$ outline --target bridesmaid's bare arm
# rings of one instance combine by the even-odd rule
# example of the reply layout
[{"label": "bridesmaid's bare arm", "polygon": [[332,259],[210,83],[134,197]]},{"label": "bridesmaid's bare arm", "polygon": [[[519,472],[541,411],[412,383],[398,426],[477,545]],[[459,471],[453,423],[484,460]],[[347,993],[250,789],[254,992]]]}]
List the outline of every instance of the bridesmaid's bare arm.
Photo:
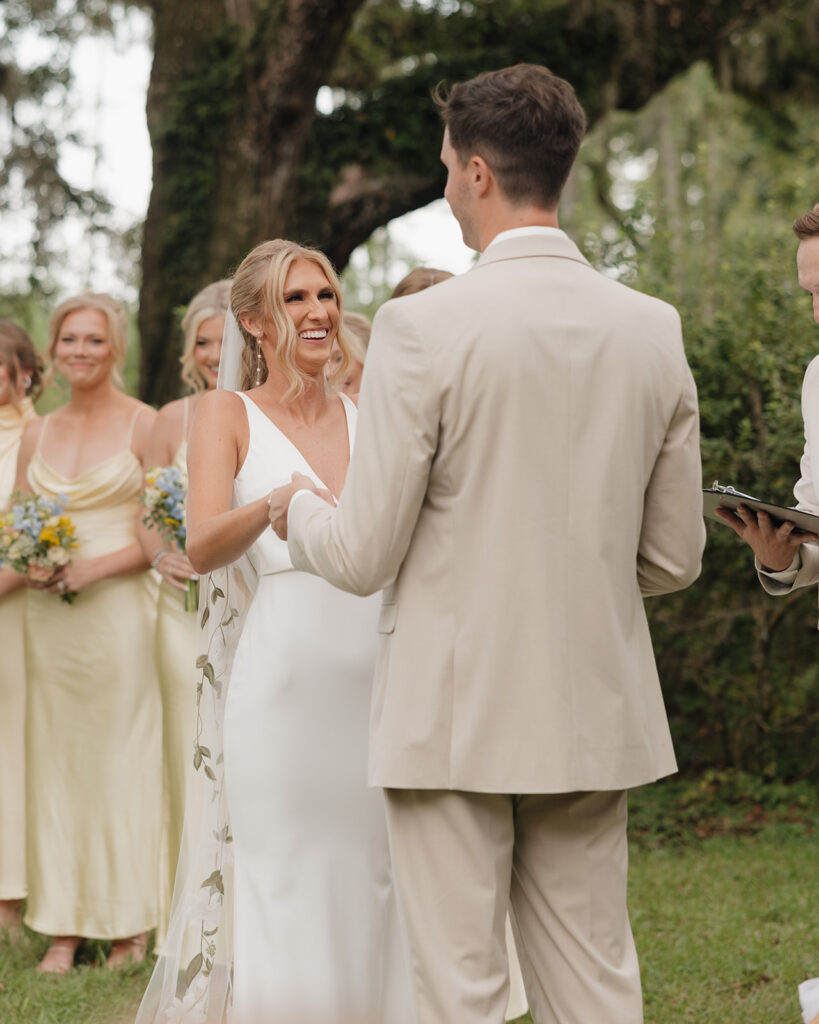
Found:
[{"label": "bridesmaid's bare arm", "polygon": [[188,451],[188,471],[189,475],[187,552],[194,569],[203,574],[237,560],[269,525],[267,496],[240,508],[232,509],[233,482],[246,456],[249,440],[247,418],[242,399],[230,391],[214,391],[204,395],[198,407]]},{"label": "bridesmaid's bare arm", "polygon": [[4,566],[0,571],[0,599],[24,587],[26,578],[9,567]]},{"label": "bridesmaid's bare arm", "polygon": [[31,494],[31,488],[28,481],[28,469],[30,461],[36,449],[43,423],[42,419],[38,418],[29,422],[24,428],[18,453],[14,489],[24,494]]}]

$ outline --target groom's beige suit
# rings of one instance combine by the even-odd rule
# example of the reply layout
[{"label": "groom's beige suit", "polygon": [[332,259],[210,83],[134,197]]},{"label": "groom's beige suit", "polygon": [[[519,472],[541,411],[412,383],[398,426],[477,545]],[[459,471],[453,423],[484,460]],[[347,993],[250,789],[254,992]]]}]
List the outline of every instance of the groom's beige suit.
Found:
[{"label": "groom's beige suit", "polygon": [[356,594],[384,590],[371,718],[370,783],[386,789],[396,871],[412,942],[421,1023],[495,1022],[504,1005],[503,921],[511,877],[512,917],[530,1002],[536,1022],[640,1021],[639,978],[625,908],[625,790],[673,772],[676,767],[642,599],[681,589],[697,578],[704,541],[697,403],[675,309],[595,272],[568,237],[556,229],[528,228],[497,237],[469,272],[423,292],[388,303],[376,315],[361,394],[355,450],[337,509],[307,491],[293,498],[287,520],[292,563]]}]

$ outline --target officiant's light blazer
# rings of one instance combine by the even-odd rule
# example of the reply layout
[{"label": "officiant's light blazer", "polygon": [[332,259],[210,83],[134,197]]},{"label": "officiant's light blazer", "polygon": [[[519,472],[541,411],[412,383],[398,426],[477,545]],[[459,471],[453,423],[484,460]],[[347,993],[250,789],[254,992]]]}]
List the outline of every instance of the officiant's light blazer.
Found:
[{"label": "officiant's light blazer", "polygon": [[370,783],[387,787],[449,789],[523,794],[628,788],[668,774],[676,768],[642,597],[679,590],[697,578],[704,541],[697,401],[675,309],[597,273],[568,238],[558,232],[496,241],[469,272],[415,295],[388,302],[376,315],[361,393],[356,443],[342,497],[336,510],[311,493],[297,494],[288,513],[289,545],[293,564],[358,594],[384,589],[371,717]]},{"label": "officiant's light blazer", "polygon": [[[805,444],[800,462],[800,478],[794,487],[797,508],[819,516],[819,497],[817,493],[817,464],[819,460],[819,355],[808,365],[803,381],[801,396],[801,406],[804,425]],[[799,588],[816,585],[819,581],[819,544],[803,544],[792,562],[797,567],[774,573],[764,571],[758,559],[754,561],[760,581],[767,592],[775,596],[781,596]]]}]

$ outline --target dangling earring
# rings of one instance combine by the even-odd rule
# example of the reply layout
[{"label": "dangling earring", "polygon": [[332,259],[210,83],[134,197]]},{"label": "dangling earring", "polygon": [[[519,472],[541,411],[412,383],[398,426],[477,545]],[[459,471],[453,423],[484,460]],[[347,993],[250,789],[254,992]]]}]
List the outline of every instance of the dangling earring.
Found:
[{"label": "dangling earring", "polygon": [[262,382],[262,357],[261,340],[257,335],[256,367],[255,378],[255,386],[260,386]]}]

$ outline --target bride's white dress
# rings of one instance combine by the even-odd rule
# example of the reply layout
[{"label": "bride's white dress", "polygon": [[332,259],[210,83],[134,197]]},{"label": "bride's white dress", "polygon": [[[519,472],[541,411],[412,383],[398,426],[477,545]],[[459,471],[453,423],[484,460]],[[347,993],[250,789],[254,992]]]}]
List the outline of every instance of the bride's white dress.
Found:
[{"label": "bride's white dress", "polygon": [[[367,787],[367,732],[379,597],[361,599],[337,590],[320,578],[293,570],[286,545],[267,529],[247,553],[259,580],[237,647],[225,706],[224,767],[234,851],[234,962],[232,1023],[249,1024],[412,1024],[408,968],[400,935],[392,881],[382,793]],[[249,451],[234,484],[234,506],[246,505],[301,471],[323,486],[298,450],[247,395],[241,394],[249,418]],[[343,396],[351,450],[354,441],[356,408]]]}]

